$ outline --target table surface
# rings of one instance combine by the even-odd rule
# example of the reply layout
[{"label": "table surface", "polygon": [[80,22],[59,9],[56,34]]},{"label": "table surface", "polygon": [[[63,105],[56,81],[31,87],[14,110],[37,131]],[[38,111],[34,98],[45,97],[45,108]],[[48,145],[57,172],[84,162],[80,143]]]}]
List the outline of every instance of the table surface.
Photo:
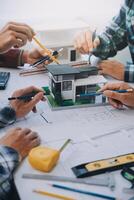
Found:
[{"label": "table surface", "polygon": [[[33,193],[32,190],[35,189],[40,189],[61,194],[72,197],[76,199],[86,200],[86,199],[90,200],[95,200],[100,199],[95,197],[80,194],[62,190],[51,188],[47,183],[49,182],[39,180],[25,179],[22,178],[22,174],[27,173],[38,173],[40,174],[42,172],[38,172],[31,167],[28,162],[27,157],[21,164],[18,168],[15,174],[15,180],[20,196],[22,200],[30,199],[35,200],[50,199],[54,199],[54,198],[41,195]],[[48,81],[47,74],[43,74],[24,77],[20,77],[19,74],[19,70],[11,69],[4,69],[0,69],[2,71],[9,71],[11,72],[11,76],[7,87],[5,91],[0,91],[1,95],[1,100],[2,104],[6,104],[7,102],[7,97],[9,97],[12,93],[14,91],[17,89],[32,85],[34,85],[40,87],[46,85],[47,85]],[[134,196],[134,192],[133,194],[128,194],[123,192],[122,189],[129,186],[128,182],[121,177],[120,172],[121,171],[115,171],[117,172],[112,172],[115,178],[116,182],[116,188],[114,192],[110,191],[109,188],[103,187],[84,185],[69,183],[65,183],[64,185],[65,185],[95,192],[101,193],[106,195],[115,196],[123,200],[127,200],[131,197]],[[44,123],[44,128],[39,120],[34,120],[34,122],[30,123],[30,119],[34,114],[31,113],[27,118],[29,120],[23,119],[25,120],[22,119],[13,126],[18,126],[18,125],[23,127],[27,126],[32,129],[38,131],[40,135],[43,140],[48,140],[49,136],[45,130],[46,128],[45,124]],[[41,111],[44,109],[44,103],[40,103],[38,106],[38,110]],[[57,139],[55,138],[58,137],[58,133],[56,131],[53,136],[53,139]],[[10,128],[10,127],[7,128],[2,130],[2,133],[5,134],[6,130]],[[48,108],[45,102],[45,108],[49,110],[49,106]],[[60,167],[59,170],[56,175],[60,175]],[[40,126],[42,126],[42,131],[40,130]],[[118,135],[116,135],[118,141]],[[95,155],[98,152],[94,152]],[[72,131],[72,135],[74,134]],[[59,183],[61,184],[63,185],[63,183]],[[129,144],[128,147],[129,149]],[[105,145],[104,148],[105,150]]]}]

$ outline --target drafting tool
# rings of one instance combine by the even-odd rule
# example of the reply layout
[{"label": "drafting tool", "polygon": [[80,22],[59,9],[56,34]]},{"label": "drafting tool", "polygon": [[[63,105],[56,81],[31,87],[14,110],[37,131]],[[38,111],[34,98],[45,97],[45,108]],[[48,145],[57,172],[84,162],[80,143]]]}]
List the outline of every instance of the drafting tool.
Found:
[{"label": "drafting tool", "polygon": [[50,186],[57,188],[70,191],[83,194],[96,197],[104,199],[112,200],[116,200],[116,198],[114,197],[109,196],[97,193],[87,191],[73,188],[60,185],[54,184],[53,184]]},{"label": "drafting tool", "polygon": [[[30,67],[34,68],[35,67],[36,67],[41,64],[45,62],[46,61],[50,61],[50,56],[46,55],[47,56],[44,56],[40,59],[34,63],[29,66]],[[60,54],[63,49],[64,48],[60,48],[59,50],[52,51],[52,56],[56,57]]]},{"label": "drafting tool", "polygon": [[40,112],[40,116],[44,119],[46,123],[51,124],[52,124],[52,122],[47,120],[46,117],[45,118],[43,114],[45,113],[43,111],[41,114]]},{"label": "drafting tool", "polygon": [[41,48],[44,50],[44,54],[46,51],[47,55],[51,58],[50,59],[58,64],[60,64],[58,60],[53,56],[52,55],[51,51],[47,49],[44,45],[42,45],[40,41],[34,36],[33,39],[40,47]]},{"label": "drafting tool", "polygon": [[29,76],[39,74],[46,73],[47,71],[48,70],[44,67],[42,68],[35,68],[29,69],[25,70],[27,69],[21,71],[19,74],[21,76]]},{"label": "drafting tool", "polygon": [[130,189],[134,189],[134,170],[133,170],[130,168],[123,168],[122,172],[121,170],[121,175],[127,180],[131,183],[131,185]]},{"label": "drafting tool", "polygon": [[43,174],[23,174],[23,176],[22,177],[27,179],[31,179],[46,180],[50,181],[67,182],[78,183],[82,184],[91,185],[101,186],[108,187],[112,190],[114,190],[115,186],[115,181],[113,177],[109,174],[100,178],[91,177],[91,178],[82,179],[74,178],[70,177],[58,176]]},{"label": "drafting tool", "polygon": [[61,195],[55,193],[51,193],[46,191],[38,190],[33,190],[33,192],[37,192],[36,193],[48,196],[53,197],[64,200],[76,200],[73,198]]},{"label": "drafting tool", "polygon": [[[8,100],[17,100],[30,101],[38,92],[33,91],[32,93],[31,91],[31,93],[20,96],[16,97],[9,97]],[[44,94],[45,96],[45,93]]]},{"label": "drafting tool", "polygon": [[132,154],[128,154],[119,156],[106,159],[94,161],[92,162],[81,164],[72,168],[72,170],[76,176],[76,177],[81,178],[95,175],[107,172],[118,170],[123,168],[124,167],[129,167],[134,166],[134,153],[130,153]]},{"label": "drafting tool", "polygon": [[41,64],[45,62],[45,61],[49,61],[50,59],[50,57],[49,56],[46,56],[42,57],[42,58],[31,65],[28,67],[32,67],[32,68],[36,67]]},{"label": "drafting tool", "polygon": [[33,148],[30,152],[28,156],[29,163],[31,164],[33,168],[40,170],[40,171],[49,172],[53,169],[60,157],[60,154],[67,145],[69,142],[70,144],[71,139],[68,139],[59,150],[51,149],[53,148],[45,147],[41,146]]}]

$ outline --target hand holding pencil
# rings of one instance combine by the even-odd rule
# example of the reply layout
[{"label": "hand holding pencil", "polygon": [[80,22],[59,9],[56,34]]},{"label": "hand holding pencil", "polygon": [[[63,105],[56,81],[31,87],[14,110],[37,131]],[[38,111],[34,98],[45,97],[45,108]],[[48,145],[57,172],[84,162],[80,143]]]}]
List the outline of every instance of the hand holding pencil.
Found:
[{"label": "hand holding pencil", "polygon": [[[10,101],[10,106],[14,109],[16,113],[16,117],[18,118],[23,117],[29,113],[31,111],[36,112],[36,105],[39,101],[44,100],[44,93],[42,89],[37,88],[33,86],[28,87],[23,89],[20,89],[14,92],[12,96],[9,100],[13,100],[14,101]],[[29,96],[34,92],[35,94],[33,96]]]},{"label": "hand holding pencil", "polygon": [[34,35],[33,39],[39,47],[43,50],[44,50],[44,54],[45,53],[49,56],[52,61],[57,63],[58,65],[59,63],[59,61],[53,56],[52,55],[51,51],[46,48]]},{"label": "hand holding pencil", "polygon": [[[125,106],[134,108],[134,89],[131,87],[126,83],[122,83],[118,82],[120,83],[108,83],[103,87],[99,91],[99,92],[103,92],[104,96],[108,97],[109,101],[110,104],[114,107],[120,109],[125,105]],[[126,90],[126,92],[121,92],[123,93],[114,91],[112,90]]]}]

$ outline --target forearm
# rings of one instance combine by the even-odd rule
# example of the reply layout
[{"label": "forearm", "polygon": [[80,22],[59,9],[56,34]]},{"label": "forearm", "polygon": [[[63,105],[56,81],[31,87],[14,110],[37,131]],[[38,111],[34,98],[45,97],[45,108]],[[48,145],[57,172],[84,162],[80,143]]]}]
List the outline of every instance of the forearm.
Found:
[{"label": "forearm", "polygon": [[8,67],[17,68],[15,67],[20,66],[24,64],[23,59],[23,50],[16,49],[12,49],[7,52],[2,54],[0,54],[0,67]]}]

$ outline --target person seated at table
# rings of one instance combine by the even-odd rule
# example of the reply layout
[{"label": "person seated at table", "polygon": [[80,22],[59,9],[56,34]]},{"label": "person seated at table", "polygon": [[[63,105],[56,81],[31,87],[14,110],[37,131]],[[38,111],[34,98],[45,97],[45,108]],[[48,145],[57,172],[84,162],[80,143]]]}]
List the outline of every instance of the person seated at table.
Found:
[{"label": "person seated at table", "polygon": [[[124,105],[130,108],[134,108],[134,88],[133,88],[129,85],[128,84],[123,82],[122,83],[118,82],[120,83],[108,83],[104,86],[102,87],[100,91],[104,93],[102,94],[107,97],[108,97],[109,101],[110,104],[114,107],[118,109],[121,109],[123,106]],[[120,93],[113,91],[114,90],[126,90],[128,89],[132,89],[132,92]]]},{"label": "person seated at table", "polygon": [[[25,157],[32,148],[40,144],[40,140],[37,133],[27,128],[22,128],[18,127],[10,130],[0,139],[0,200],[6,200],[10,199],[14,200],[18,200],[19,196],[16,189],[13,178],[13,173],[15,169],[19,164],[21,160]],[[28,42],[32,40],[32,38],[35,34],[31,27],[25,24],[20,23],[10,22],[0,31],[0,67],[16,67],[25,63],[33,63],[42,56],[41,52],[37,50],[27,51],[17,49],[23,46]],[[43,91],[35,87],[31,86],[23,89],[18,90],[13,93],[13,97],[22,96],[34,91],[38,93],[29,101],[16,100],[10,101],[10,106],[4,108],[0,110],[0,128],[7,126],[16,121],[16,119],[26,116],[30,111],[36,112],[36,104],[41,100],[43,100]]]},{"label": "person seated at table", "polygon": [[[6,200],[10,199],[14,200],[18,200],[20,199],[15,186],[13,177],[13,173],[16,168],[25,157],[26,157],[30,150],[40,144],[40,140],[39,136],[36,132],[31,130],[28,128],[24,128],[16,127],[18,128],[13,128],[8,131],[4,136],[0,138],[0,199],[2,200]],[[5,107],[0,110],[0,128],[7,126],[16,121],[16,119],[21,118],[25,116],[31,111],[36,112],[36,105],[39,101],[44,99],[43,92],[42,90],[32,86],[26,88],[18,90],[13,93],[12,97],[22,96],[34,91],[38,93],[29,101],[25,101],[19,100],[18,99],[10,101],[9,107]]]},{"label": "person seated at table", "polygon": [[44,54],[43,50],[34,49],[30,51],[25,51],[19,48],[25,45],[28,41],[31,42],[33,37],[35,34],[34,30],[29,26],[26,24],[14,22],[9,22],[1,29],[0,34],[0,67],[12,67],[14,68],[18,66],[23,66],[25,62],[26,63],[32,64],[42,57]]},{"label": "person seated at table", "polygon": [[[102,74],[109,75],[119,80],[123,80],[127,82],[134,82],[134,25],[133,27],[134,21],[134,1],[132,0],[125,0],[123,5],[120,9],[117,15],[112,19],[111,23],[107,26],[103,32],[97,35],[94,41],[92,41],[93,32],[89,31],[84,31],[80,33],[78,33],[75,39],[74,45],[76,49],[79,52],[83,54],[87,54],[92,53],[96,56],[101,58],[102,62],[98,63],[99,74]],[[123,49],[125,48],[128,47],[131,55],[132,60],[132,64],[131,62],[127,62],[126,65],[116,60],[108,60],[109,57],[112,57],[116,55],[118,51],[122,50]]]}]

